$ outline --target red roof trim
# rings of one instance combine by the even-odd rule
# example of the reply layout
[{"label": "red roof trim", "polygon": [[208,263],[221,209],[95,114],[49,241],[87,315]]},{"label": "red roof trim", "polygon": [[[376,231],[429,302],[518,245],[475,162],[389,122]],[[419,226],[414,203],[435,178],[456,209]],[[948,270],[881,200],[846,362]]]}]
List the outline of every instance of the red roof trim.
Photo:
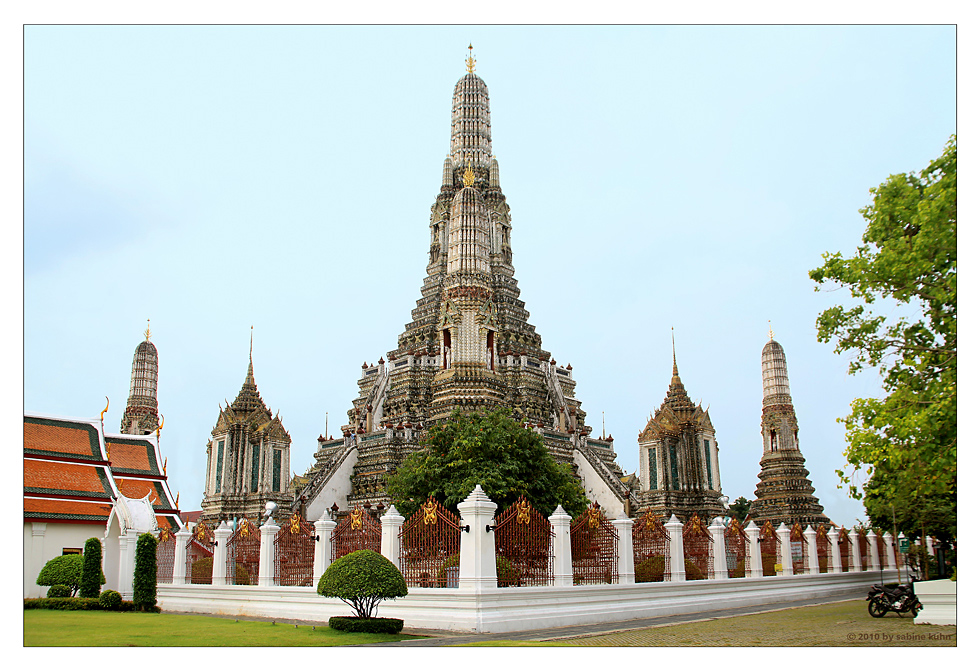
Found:
[{"label": "red roof trim", "polygon": [[34,452],[29,452],[25,450],[25,459],[31,459],[41,461],[50,461],[79,464],[95,466],[111,467],[111,462],[91,459],[82,459],[50,454],[42,454]]},{"label": "red roof trim", "polygon": [[107,520],[92,520],[72,519],[60,517],[47,517],[25,516],[23,521],[28,522],[51,523],[74,524],[87,524],[105,526]]}]

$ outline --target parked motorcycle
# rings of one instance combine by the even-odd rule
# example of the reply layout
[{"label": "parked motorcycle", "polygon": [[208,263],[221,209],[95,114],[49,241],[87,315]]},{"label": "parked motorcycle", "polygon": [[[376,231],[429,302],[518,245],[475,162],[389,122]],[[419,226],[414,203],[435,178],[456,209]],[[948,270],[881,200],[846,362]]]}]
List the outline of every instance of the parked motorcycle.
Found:
[{"label": "parked motorcycle", "polygon": [[905,613],[911,612],[914,617],[923,607],[915,595],[911,583],[907,584],[900,584],[892,588],[874,584],[867,597],[869,614],[873,617],[878,618],[883,617],[887,612],[894,611],[901,616]]}]

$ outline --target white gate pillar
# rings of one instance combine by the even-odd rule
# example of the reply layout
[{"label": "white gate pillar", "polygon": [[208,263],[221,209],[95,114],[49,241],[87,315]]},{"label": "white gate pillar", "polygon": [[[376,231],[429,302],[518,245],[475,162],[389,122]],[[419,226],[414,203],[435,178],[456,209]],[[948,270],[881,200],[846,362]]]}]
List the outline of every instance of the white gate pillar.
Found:
[{"label": "white gate pillar", "polygon": [[716,579],[729,579],[727,563],[727,557],[724,534],[725,532],[725,527],[720,517],[715,517],[708,529],[712,538],[713,570],[711,578]]},{"label": "white gate pillar", "polygon": [[897,569],[895,549],[895,541],[890,532],[884,532],[883,537],[886,547],[887,568],[891,570]]},{"label": "white gate pillar", "polygon": [[314,559],[313,566],[313,586],[316,590],[321,577],[331,562],[332,550],[332,535],[337,523],[330,519],[328,510],[324,510],[320,518],[314,523],[315,533]]},{"label": "white gate pillar", "polygon": [[[43,554],[44,539],[46,531],[46,523],[33,522],[31,526],[31,569],[38,572],[44,567]],[[25,590],[25,597],[40,597],[42,587],[37,585],[34,576],[24,581],[30,583]]]},{"label": "white gate pillar", "polygon": [[925,537],[925,541],[928,554],[935,557],[935,551],[933,545],[933,541],[932,537]]},{"label": "white gate pillar", "polygon": [[[221,522],[214,532],[216,543],[213,556],[212,573],[212,585],[223,585],[227,584],[226,568],[227,566],[227,546],[229,537],[232,535],[233,531],[226,522]],[[234,584],[234,576],[232,576],[232,584]]]},{"label": "white gate pillar", "polygon": [[778,574],[782,576],[793,576],[793,568],[790,541],[791,530],[782,522],[776,530],[776,533],[780,540],[780,558],[782,569]]},{"label": "white gate pillar", "polygon": [[746,535],[747,557],[747,565],[746,576],[752,578],[759,578],[763,577],[763,571],[759,541],[760,530],[753,520],[751,520],[744,528]]},{"label": "white gate pillar", "polygon": [[405,519],[397,510],[393,504],[381,518],[382,531],[381,538],[381,554],[401,570],[400,561],[400,553],[401,549],[399,536]]},{"label": "white gate pillar", "polygon": [[811,574],[819,574],[819,560],[816,543],[817,533],[809,524],[803,533],[806,540],[806,548],[809,570],[807,571]]},{"label": "white gate pillar", "polygon": [[827,534],[830,545],[831,552],[829,573],[842,573],[842,567],[839,543],[839,533],[836,527],[830,527]]},{"label": "white gate pillar", "polygon": [[878,571],[881,569],[881,565],[878,551],[877,536],[872,528],[867,535],[870,561],[869,562],[869,570]]},{"label": "white gate pillar", "polygon": [[635,576],[632,530],[634,522],[627,516],[625,512],[621,511],[618,517],[612,521],[618,536],[618,584],[635,584]]},{"label": "white gate pillar", "polygon": [[860,553],[859,535],[856,529],[852,528],[848,535],[850,539],[851,551],[851,559],[854,572],[863,570]]},{"label": "white gate pillar", "polygon": [[186,584],[187,580],[186,569],[187,545],[193,534],[189,527],[185,525],[175,534],[175,551],[172,580],[172,584],[177,585],[181,585]]},{"label": "white gate pillar", "polygon": [[560,504],[549,518],[554,534],[554,586],[559,587],[572,586],[574,582],[571,552],[570,525],[572,518],[565,512]]},{"label": "white gate pillar", "polygon": [[459,590],[473,592],[483,592],[497,589],[495,541],[493,526],[494,520],[493,515],[498,505],[486,496],[480,485],[476,485],[468,497],[457,505],[461,518],[461,527],[470,529],[461,531],[459,574]]},{"label": "white gate pillar", "polygon": [[120,553],[119,562],[120,571],[119,576],[119,592],[124,600],[131,600],[133,596],[133,582],[135,566],[135,556],[136,544],[139,534],[138,530],[132,529],[128,529],[125,534],[119,537],[120,546],[119,553]]},{"label": "white gate pillar", "polygon": [[274,520],[270,514],[267,520],[260,528],[260,542],[258,576],[258,586],[273,586],[275,574],[275,559],[274,542],[277,534],[280,530],[280,527],[276,525]]},{"label": "white gate pillar", "polygon": [[672,515],[668,522],[664,525],[669,534],[670,581],[686,581],[686,576],[683,542],[683,524],[677,519],[676,515]]}]

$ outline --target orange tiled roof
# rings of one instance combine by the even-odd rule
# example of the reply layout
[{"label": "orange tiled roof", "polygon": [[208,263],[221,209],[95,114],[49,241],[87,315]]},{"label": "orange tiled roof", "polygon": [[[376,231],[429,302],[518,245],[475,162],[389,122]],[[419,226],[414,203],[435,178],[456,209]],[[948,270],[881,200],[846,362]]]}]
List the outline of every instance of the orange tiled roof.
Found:
[{"label": "orange tiled roof", "polygon": [[101,504],[69,500],[59,500],[39,499],[24,497],[24,513],[25,519],[39,518],[44,519],[62,519],[105,524],[111,511],[111,503]]},{"label": "orange tiled roof", "polygon": [[155,450],[153,444],[144,439],[128,439],[116,437],[107,437],[105,440],[113,470],[118,471],[150,475],[162,475],[160,465],[156,463]]},{"label": "orange tiled roof", "polygon": [[141,499],[149,493],[150,497],[149,502],[156,508],[162,507],[170,509],[172,504],[166,500],[166,495],[162,491],[157,482],[149,480],[139,480],[122,477],[114,477],[117,487],[122,495],[128,498],[135,499]]},{"label": "orange tiled roof", "polygon": [[97,428],[86,423],[24,416],[24,453],[36,453],[99,460],[103,459],[100,448]]},{"label": "orange tiled roof", "polygon": [[93,465],[57,462],[38,459],[25,458],[24,463],[24,493],[75,495],[88,495],[109,498],[113,495],[104,469]]}]

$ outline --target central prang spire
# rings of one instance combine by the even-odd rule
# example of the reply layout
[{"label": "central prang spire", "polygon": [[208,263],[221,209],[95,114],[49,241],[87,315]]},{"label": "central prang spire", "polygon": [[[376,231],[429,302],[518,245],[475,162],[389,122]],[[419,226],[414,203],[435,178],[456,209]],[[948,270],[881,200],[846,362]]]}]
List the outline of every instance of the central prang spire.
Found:
[{"label": "central prang spire", "polygon": [[452,124],[450,156],[453,168],[463,169],[468,161],[481,173],[489,168],[492,156],[489,97],[487,85],[480,77],[473,73],[474,61],[471,54],[467,61],[467,74],[458,80],[454,90],[451,122]]}]

